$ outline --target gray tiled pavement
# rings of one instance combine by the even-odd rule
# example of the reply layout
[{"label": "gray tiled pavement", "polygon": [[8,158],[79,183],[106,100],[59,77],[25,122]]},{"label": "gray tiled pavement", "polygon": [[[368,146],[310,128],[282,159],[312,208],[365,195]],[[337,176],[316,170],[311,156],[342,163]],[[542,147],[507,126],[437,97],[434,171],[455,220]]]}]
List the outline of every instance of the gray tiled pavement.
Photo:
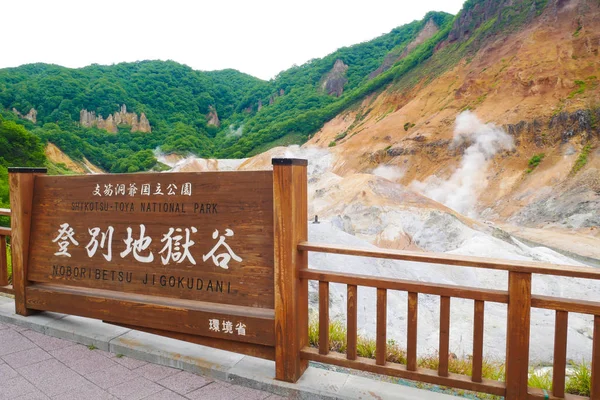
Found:
[{"label": "gray tiled pavement", "polygon": [[[220,399],[273,399],[291,398],[299,400],[368,400],[451,400],[457,398],[452,395],[428,391],[340,371],[310,365],[296,384],[275,380],[275,362],[243,355],[104,323],[98,320],[50,312],[41,312],[25,317],[15,314],[14,299],[0,296],[0,399],[71,399],[76,400],[113,399]],[[98,347],[92,351],[88,346]]]},{"label": "gray tiled pavement", "polygon": [[138,400],[233,399],[256,400],[267,399],[272,400],[283,398],[267,392],[236,385],[173,368],[153,364],[92,348],[69,341],[48,336],[19,326],[0,322],[0,400],[51,399],[70,400],[92,400],[117,399]]}]

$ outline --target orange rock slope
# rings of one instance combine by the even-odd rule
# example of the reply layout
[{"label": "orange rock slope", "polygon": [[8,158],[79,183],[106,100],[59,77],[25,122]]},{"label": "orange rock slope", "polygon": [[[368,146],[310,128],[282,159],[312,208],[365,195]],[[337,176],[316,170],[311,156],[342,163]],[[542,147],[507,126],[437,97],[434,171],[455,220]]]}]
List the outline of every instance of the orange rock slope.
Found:
[{"label": "orange rock slope", "polygon": [[[449,177],[459,164],[462,152],[451,147],[455,119],[462,110],[470,109],[483,121],[502,126],[524,122],[542,124],[541,134],[531,135],[526,132],[515,136],[516,151],[496,155],[488,164],[485,189],[479,193],[479,211],[489,219],[505,220],[540,198],[538,193],[544,188],[561,191],[573,190],[574,180],[593,191],[598,183],[593,180],[600,170],[597,129],[595,135],[577,134],[565,141],[560,139],[561,132],[545,130],[553,116],[563,112],[600,108],[600,2],[591,0],[551,1],[543,13],[530,24],[518,32],[494,36],[475,54],[460,61],[458,65],[435,78],[427,77],[412,86],[397,82],[378,94],[366,99],[355,109],[344,112],[328,122],[305,146],[330,147],[335,155],[334,172],[342,176],[371,170],[381,163],[399,166],[404,173],[399,182],[408,185],[415,180],[422,181],[434,174],[443,179]],[[573,166],[584,150],[584,145],[589,145],[586,165],[577,174],[573,174]],[[528,162],[533,155],[544,153],[544,158],[538,167],[529,172]],[[435,62],[436,54],[429,62]]]}]

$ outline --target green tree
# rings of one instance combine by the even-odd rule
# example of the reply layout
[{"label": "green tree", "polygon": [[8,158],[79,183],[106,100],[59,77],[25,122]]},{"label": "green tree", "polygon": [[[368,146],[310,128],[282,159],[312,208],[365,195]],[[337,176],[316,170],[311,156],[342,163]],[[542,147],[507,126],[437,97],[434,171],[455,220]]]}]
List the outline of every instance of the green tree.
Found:
[{"label": "green tree", "polygon": [[29,167],[37,167],[44,166],[46,159],[44,152],[44,148],[39,137],[29,132],[22,126],[12,121],[5,121],[0,116],[0,164],[6,167],[10,166]]}]

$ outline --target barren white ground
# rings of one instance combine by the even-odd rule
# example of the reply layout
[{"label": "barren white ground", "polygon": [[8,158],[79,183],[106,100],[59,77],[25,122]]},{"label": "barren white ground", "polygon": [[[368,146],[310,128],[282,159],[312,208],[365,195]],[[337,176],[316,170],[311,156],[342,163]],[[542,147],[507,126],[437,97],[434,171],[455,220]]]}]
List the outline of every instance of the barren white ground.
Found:
[{"label": "barren white ground", "polygon": [[[319,216],[320,224],[309,223],[309,241],[343,245],[359,248],[376,248],[375,244],[398,248],[418,248],[428,251],[516,260],[538,261],[570,265],[585,265],[545,247],[529,247],[499,229],[466,217],[395,182],[401,171],[375,169],[375,174],[358,174],[342,177],[332,173],[333,156],[326,150],[293,146],[289,148],[276,148],[250,159],[240,160],[206,160],[191,158],[180,160],[167,160],[174,171],[241,170],[270,169],[272,157],[293,157],[309,159],[309,219]],[[507,286],[507,272],[481,269],[315,253],[309,255],[309,267],[358,274],[504,290]],[[533,275],[533,293],[569,298],[600,301],[600,281]],[[472,352],[473,330],[473,301],[451,299],[450,350],[460,356],[469,356]],[[439,296],[419,295],[418,322],[418,355],[434,354],[438,350],[439,330]],[[554,311],[533,309],[531,319],[530,357],[532,363],[548,364],[552,360],[554,333]],[[506,305],[485,303],[484,357],[504,360],[506,341]],[[591,354],[593,329],[591,317],[572,313],[569,317],[568,345],[567,358],[577,361],[588,360]],[[388,338],[406,346],[407,296],[405,292],[388,291]],[[374,337],[376,324],[376,290],[362,287],[358,294],[358,325],[360,334]],[[330,318],[346,322],[346,286],[333,284],[330,289]],[[310,309],[316,313],[318,309],[318,283],[312,282],[310,289]]]}]

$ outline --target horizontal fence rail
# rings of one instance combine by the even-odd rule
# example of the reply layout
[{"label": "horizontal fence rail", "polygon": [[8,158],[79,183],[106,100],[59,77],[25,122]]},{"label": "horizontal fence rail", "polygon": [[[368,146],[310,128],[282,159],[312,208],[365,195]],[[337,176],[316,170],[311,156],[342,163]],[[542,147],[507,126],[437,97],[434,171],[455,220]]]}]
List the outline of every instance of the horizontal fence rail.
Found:
[{"label": "horizontal fence rail", "polygon": [[[411,281],[304,268],[299,269],[300,280],[317,281],[319,285],[319,349],[304,347],[300,352],[301,358],[314,361],[433,384],[501,396],[507,399],[584,399],[588,397],[565,394],[568,312],[594,315],[594,324],[590,399],[600,399],[600,302],[568,299],[531,294],[531,274],[539,274],[600,280],[600,269],[529,262],[521,262],[442,254],[379,249],[358,249],[342,246],[300,242],[297,247],[300,252],[316,252],[409,261],[508,271],[508,291],[494,290],[463,286]],[[553,365],[553,381],[551,393],[538,389],[528,387],[529,340],[531,308],[554,310],[556,314]],[[460,375],[449,372],[449,343],[451,298],[469,299],[474,301],[474,320],[471,376]],[[483,378],[484,316],[486,302],[507,304],[507,341],[505,382]],[[419,294],[440,296],[440,329],[437,371],[418,367],[417,362],[417,322]],[[390,290],[407,292],[408,298],[406,365],[387,361],[387,295]],[[359,305],[356,289],[361,286],[377,289],[377,299],[375,359],[357,357],[357,312]],[[345,284],[347,288],[347,347],[346,354],[329,351],[329,287],[330,283]]]},{"label": "horizontal fence rail", "polygon": [[357,249],[345,246],[336,246],[301,241],[298,245],[298,250],[304,251],[368,257],[399,260],[469,267],[516,272],[530,273],[577,278],[595,279],[600,280],[600,268],[584,267],[533,262],[503,260],[478,257],[408,251],[377,249]]},{"label": "horizontal fence rail", "polygon": [[[7,250],[8,243],[6,238],[11,236],[11,228],[0,227],[0,293],[15,294],[11,283],[11,277],[9,273],[8,267]],[[10,216],[11,214],[10,209],[6,209],[0,208],[0,216]]]}]

